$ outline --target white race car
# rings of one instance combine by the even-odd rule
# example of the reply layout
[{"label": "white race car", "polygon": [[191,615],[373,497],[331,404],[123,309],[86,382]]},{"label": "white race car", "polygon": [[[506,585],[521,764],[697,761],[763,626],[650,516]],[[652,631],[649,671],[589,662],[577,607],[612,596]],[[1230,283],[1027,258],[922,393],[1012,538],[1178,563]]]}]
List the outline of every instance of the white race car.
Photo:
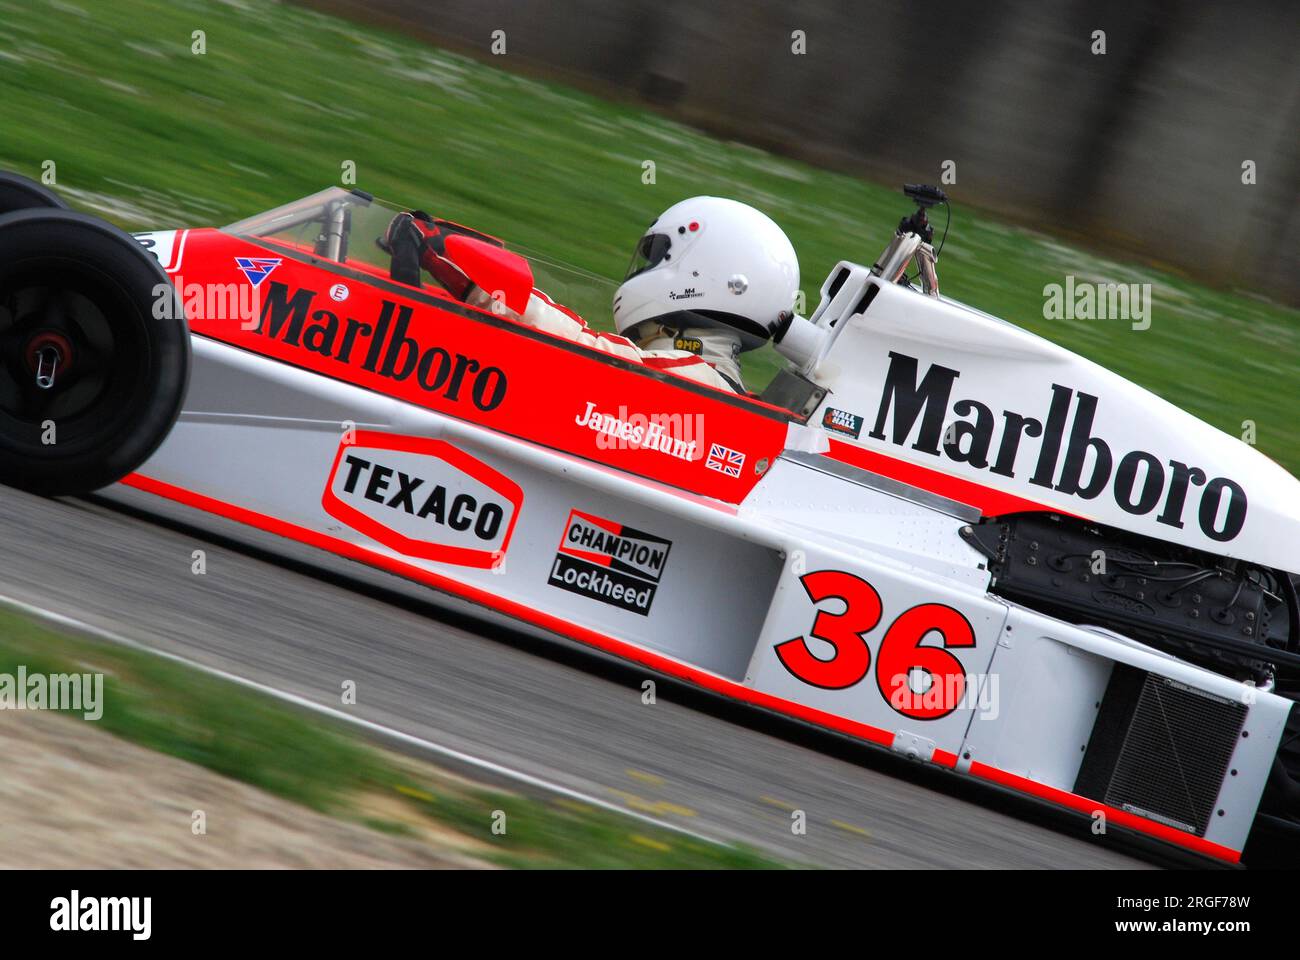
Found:
[{"label": "white race car", "polygon": [[[1,180],[0,252],[0,481],[53,495],[88,492],[116,482],[372,565],[763,709],[779,712],[1219,861],[1295,856],[1300,765],[1291,710],[1300,677],[1300,482],[1255,450],[1110,372],[1020,328],[940,295],[926,208],[947,201],[936,188],[908,187],[916,206],[874,266],[837,263],[810,318],[793,317],[774,340],[788,363],[759,398],[728,394],[528,328],[496,310],[470,307],[434,284],[397,283],[378,239],[397,212],[364,193],[333,188],[230,226],[129,235],[63,204],[39,186],[7,174]],[[441,220],[469,277],[487,291],[502,277],[564,276],[484,235]]]}]

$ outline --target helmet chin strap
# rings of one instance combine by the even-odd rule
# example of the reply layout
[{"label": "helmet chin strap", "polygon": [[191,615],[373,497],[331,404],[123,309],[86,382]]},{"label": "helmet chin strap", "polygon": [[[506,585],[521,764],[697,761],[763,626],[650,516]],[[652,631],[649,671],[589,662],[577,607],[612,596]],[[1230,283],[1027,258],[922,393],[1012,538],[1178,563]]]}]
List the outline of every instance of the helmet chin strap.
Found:
[{"label": "helmet chin strap", "polygon": [[721,327],[688,327],[680,330],[655,324],[650,327],[637,345],[644,350],[680,350],[695,354],[708,363],[740,392],[748,393],[743,383],[738,358],[742,348],[740,334]]}]

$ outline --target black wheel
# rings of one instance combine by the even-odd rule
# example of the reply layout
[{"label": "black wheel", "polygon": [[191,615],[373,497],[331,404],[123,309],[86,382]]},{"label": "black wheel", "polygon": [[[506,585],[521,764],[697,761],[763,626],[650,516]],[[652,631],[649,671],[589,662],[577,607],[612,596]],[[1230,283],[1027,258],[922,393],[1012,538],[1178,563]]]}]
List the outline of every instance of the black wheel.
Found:
[{"label": "black wheel", "polygon": [[189,335],[180,298],[159,263],[129,235],[94,216],[49,207],[0,215],[0,482],[47,495],[84,493],[115,482],[144,462],[168,434],[182,406],[189,368]]},{"label": "black wheel", "polygon": [[68,206],[54,191],[36,181],[11,172],[0,171],[0,214],[34,208],[47,208],[64,209]]}]

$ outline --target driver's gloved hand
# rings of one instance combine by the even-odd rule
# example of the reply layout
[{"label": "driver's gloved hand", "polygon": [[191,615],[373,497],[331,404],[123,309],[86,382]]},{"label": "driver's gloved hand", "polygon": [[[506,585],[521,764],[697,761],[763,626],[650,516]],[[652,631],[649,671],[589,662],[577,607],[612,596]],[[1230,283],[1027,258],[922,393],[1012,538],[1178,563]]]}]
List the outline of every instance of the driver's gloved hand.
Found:
[{"label": "driver's gloved hand", "polygon": [[391,221],[383,238],[379,245],[391,255],[390,276],[394,281],[416,287],[420,286],[420,259],[424,248],[425,236],[411,213],[400,213]]},{"label": "driver's gloved hand", "polygon": [[413,286],[420,286],[420,268],[428,270],[435,280],[455,298],[464,303],[474,286],[462,270],[444,255],[444,236],[428,213],[417,210],[399,214],[392,220],[381,245],[392,255],[390,274],[393,280]]}]

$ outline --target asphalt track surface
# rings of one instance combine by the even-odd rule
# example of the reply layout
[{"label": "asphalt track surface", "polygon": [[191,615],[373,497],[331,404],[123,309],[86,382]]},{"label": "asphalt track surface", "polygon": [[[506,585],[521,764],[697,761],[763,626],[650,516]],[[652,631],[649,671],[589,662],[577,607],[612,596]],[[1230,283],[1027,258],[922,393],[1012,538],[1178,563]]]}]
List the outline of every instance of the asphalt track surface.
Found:
[{"label": "asphalt track surface", "polygon": [[[1130,868],[1149,864],[1115,836],[1093,837],[1087,822],[790,721],[760,713],[558,638],[530,635],[430,589],[122,487],[106,498],[47,500],[0,486],[0,593],[337,709],[344,680],[357,684],[357,716],[598,797],[717,839],[744,843],[797,863],[829,867]],[[807,833],[792,834],[792,809],[806,812]],[[642,683],[657,680],[656,704],[642,704]],[[206,575],[191,573],[194,550],[206,551]]]}]

